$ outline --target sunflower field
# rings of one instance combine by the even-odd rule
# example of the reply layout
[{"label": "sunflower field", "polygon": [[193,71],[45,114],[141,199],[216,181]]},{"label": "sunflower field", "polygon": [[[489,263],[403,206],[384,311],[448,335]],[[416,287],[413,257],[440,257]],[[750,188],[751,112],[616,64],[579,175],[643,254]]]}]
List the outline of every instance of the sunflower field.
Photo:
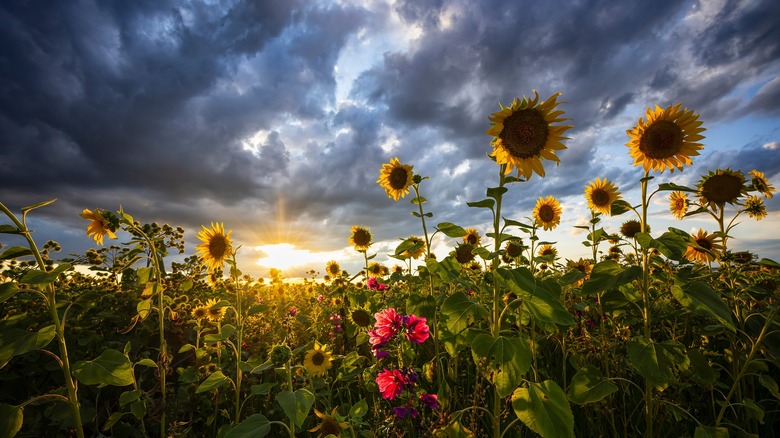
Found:
[{"label": "sunflower field", "polygon": [[[349,274],[333,259],[301,282],[285,282],[280,270],[272,270],[267,281],[243,274],[235,256],[240,249],[223,222],[201,228],[195,254],[176,263],[171,257],[186,252],[183,228],[142,222],[123,210],[83,209],[87,236],[98,245],[81,256],[55,259],[59,246],[54,240],[39,246],[27,224],[28,215],[54,201],[41,202],[14,212],[1,203],[0,230],[20,243],[0,249],[0,437],[535,437],[773,437],[780,419],[780,326],[778,294],[780,264],[750,252],[728,250],[738,236],[737,219],[762,220],[767,214],[764,203],[776,190],[760,170],[713,169],[692,188],[662,181],[664,172],[684,171],[703,148],[704,128],[697,113],[680,105],[650,108],[628,132],[628,152],[639,169],[640,199],[624,199],[615,183],[598,177],[583,189],[591,214],[586,244],[593,257],[563,261],[554,243],[540,240],[538,230],[556,230],[564,213],[554,194],[537,199],[531,218],[504,218],[502,196],[535,176],[544,178],[548,162],[558,162],[570,126],[556,94],[542,101],[536,91],[489,115],[490,157],[496,164],[496,184],[467,206],[493,214],[491,232],[483,234],[450,222],[434,223],[423,196],[426,179],[396,157],[380,166],[378,182],[393,203],[409,197],[416,220],[390,256],[399,262],[393,269],[376,262],[370,227],[356,224],[345,237],[364,269]],[[712,228],[691,234],[678,228],[652,229],[648,219],[652,197],[667,197],[670,212],[680,221],[695,215],[712,218]],[[443,259],[429,251],[435,239],[451,239],[453,250]],[[626,216],[618,233],[604,230],[603,216]],[[113,244],[119,230],[132,236],[127,243]]]}]

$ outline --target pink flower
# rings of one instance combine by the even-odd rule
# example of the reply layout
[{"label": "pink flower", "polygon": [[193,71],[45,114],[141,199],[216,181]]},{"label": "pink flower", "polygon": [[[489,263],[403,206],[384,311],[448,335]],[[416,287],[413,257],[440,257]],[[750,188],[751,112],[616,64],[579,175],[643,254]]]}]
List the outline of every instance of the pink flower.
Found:
[{"label": "pink flower", "polygon": [[429,338],[429,328],[426,323],[427,319],[423,317],[418,317],[414,314],[404,317],[404,321],[406,325],[406,338],[411,342],[420,344]]},{"label": "pink flower", "polygon": [[404,319],[402,315],[398,314],[394,308],[389,308],[379,312],[374,315],[376,320],[374,327],[374,331],[380,336],[388,340],[397,334],[401,327]]},{"label": "pink flower", "polygon": [[297,313],[298,312],[296,308],[292,307],[294,308],[290,308],[288,313],[289,313],[290,316],[295,316]]},{"label": "pink flower", "polygon": [[405,380],[403,374],[398,370],[389,370],[385,368],[383,372],[379,373],[375,380],[384,399],[392,400],[402,392],[404,388]]},{"label": "pink flower", "polygon": [[393,408],[395,414],[399,419],[403,419],[407,416],[411,416],[413,418],[417,418],[418,414],[417,410],[413,407],[405,406],[399,406]]},{"label": "pink flower", "polygon": [[425,405],[431,409],[438,409],[439,407],[437,394],[430,394],[424,393],[420,395],[420,402]]},{"label": "pink flower", "polygon": [[320,294],[320,295],[317,296],[317,299],[318,303],[322,303],[324,299],[324,296]]},{"label": "pink flower", "polygon": [[389,356],[387,352],[381,350],[385,345],[388,339],[378,334],[375,329],[368,332],[369,342],[371,346],[373,354],[378,358]]}]

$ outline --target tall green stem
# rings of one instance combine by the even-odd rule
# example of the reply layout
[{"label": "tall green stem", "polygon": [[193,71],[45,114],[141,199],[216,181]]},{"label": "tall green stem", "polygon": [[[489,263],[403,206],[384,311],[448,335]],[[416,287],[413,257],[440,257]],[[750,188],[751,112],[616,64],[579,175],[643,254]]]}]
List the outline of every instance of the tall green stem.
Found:
[{"label": "tall green stem", "polygon": [[[649,254],[648,249],[643,247],[641,250],[643,275],[642,276],[642,286],[644,335],[647,342],[651,341],[650,293],[649,289],[650,277]],[[645,408],[646,430],[646,437],[653,437],[653,386],[649,380],[645,379]],[[649,178],[649,172],[645,170],[644,177],[641,181],[641,197],[642,201],[641,222],[641,232],[646,233],[648,228],[647,223],[648,203],[647,188]]]},{"label": "tall green stem", "polygon": [[[500,259],[498,255],[501,247],[501,233],[500,224],[501,216],[502,194],[499,194],[496,198],[493,226],[494,240],[494,256],[492,260],[492,271],[495,272],[499,265]],[[500,307],[500,302],[502,304],[500,286],[494,278],[493,285],[493,304],[491,333],[493,337],[498,337],[500,333],[502,309]],[[492,417],[493,423],[493,437],[497,438],[501,437],[501,404],[502,400],[496,388],[494,388],[493,413]],[[504,176],[506,165],[505,163],[499,167],[499,190],[505,186],[505,178]]]},{"label": "tall green stem", "polygon": [[236,257],[236,252],[232,252],[231,275],[236,291],[236,306],[237,344],[235,349],[236,355],[236,374],[235,409],[235,422],[237,425],[240,421],[241,403],[241,396],[242,372],[241,367],[243,343],[243,316],[241,294],[241,288],[238,275],[238,271]]}]

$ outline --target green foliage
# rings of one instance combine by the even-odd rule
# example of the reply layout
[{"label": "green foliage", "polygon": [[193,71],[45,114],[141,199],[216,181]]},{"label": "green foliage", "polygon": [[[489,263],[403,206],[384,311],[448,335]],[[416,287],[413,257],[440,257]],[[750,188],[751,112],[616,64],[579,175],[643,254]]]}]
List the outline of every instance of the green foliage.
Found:
[{"label": "green foliage", "polygon": [[547,380],[541,383],[531,383],[528,388],[517,388],[512,395],[512,406],[515,413],[520,420],[533,431],[546,438],[561,437],[574,437],[574,418],[565,393],[554,381]]}]

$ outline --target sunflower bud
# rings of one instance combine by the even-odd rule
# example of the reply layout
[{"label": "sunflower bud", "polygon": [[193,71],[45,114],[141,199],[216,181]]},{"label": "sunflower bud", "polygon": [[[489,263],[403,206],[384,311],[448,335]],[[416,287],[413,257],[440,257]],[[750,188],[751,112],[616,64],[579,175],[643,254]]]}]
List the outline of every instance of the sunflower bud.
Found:
[{"label": "sunflower bud", "polygon": [[269,359],[273,364],[275,366],[282,366],[290,360],[292,353],[289,347],[285,345],[281,344],[273,347],[270,354]]}]

